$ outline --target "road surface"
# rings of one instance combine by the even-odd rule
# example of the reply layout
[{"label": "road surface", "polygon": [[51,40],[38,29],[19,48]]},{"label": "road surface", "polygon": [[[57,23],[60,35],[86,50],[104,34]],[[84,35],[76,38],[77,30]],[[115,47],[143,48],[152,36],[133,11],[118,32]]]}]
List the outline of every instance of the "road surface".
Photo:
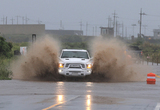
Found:
[{"label": "road surface", "polygon": [[[0,110],[160,110],[160,82],[158,78],[155,85],[148,85],[145,81],[139,82],[105,82],[101,83],[95,82],[52,82],[32,81],[10,80],[0,80]],[[160,71],[160,66],[152,66],[154,73],[158,74]]]}]

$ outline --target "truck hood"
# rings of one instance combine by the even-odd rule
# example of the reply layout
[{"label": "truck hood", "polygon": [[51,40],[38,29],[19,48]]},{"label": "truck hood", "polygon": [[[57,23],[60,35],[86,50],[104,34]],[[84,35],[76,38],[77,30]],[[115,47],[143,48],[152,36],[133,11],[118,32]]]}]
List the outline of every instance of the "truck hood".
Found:
[{"label": "truck hood", "polygon": [[90,59],[76,58],[62,58],[61,57],[60,62],[69,63],[86,63],[90,62]]}]

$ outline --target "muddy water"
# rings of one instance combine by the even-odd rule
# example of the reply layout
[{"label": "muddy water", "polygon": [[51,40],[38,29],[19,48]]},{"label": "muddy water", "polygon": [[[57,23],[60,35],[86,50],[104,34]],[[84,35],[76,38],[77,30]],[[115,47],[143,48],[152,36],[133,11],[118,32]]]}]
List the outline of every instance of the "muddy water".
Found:
[{"label": "muddy water", "polygon": [[143,69],[146,67],[141,66],[141,68],[138,67],[140,66],[135,64],[134,65],[132,56],[133,57],[135,58],[135,56],[127,51],[128,49],[125,44],[115,39],[106,39],[98,38],[94,40],[93,41],[91,46],[93,57],[93,62],[94,60],[93,67],[93,75],[92,75],[95,80],[106,81],[142,81],[143,79],[144,74],[142,73],[146,73],[149,69]]},{"label": "muddy water", "polygon": [[32,45],[30,46],[26,55],[21,57],[18,61],[13,63],[12,65],[13,77],[15,79],[35,80],[37,79],[44,80],[44,79],[51,80],[56,80],[58,79],[58,75],[57,71],[58,63],[59,47],[59,43],[52,38],[45,36],[37,41]]},{"label": "muddy water", "polygon": [[147,73],[145,67],[133,64],[131,56],[132,53],[130,53],[126,52],[127,48],[124,43],[114,39],[104,39],[100,38],[93,40],[90,46],[91,51],[93,55],[93,74],[84,78],[65,78],[61,76],[57,73],[58,67],[58,60],[60,45],[56,40],[50,37],[46,36],[37,41],[29,47],[28,51],[26,55],[21,57],[20,59],[12,64],[13,77],[14,79],[33,80],[45,80],[60,81],[58,80],[65,81],[142,81],[144,77],[143,73]]}]

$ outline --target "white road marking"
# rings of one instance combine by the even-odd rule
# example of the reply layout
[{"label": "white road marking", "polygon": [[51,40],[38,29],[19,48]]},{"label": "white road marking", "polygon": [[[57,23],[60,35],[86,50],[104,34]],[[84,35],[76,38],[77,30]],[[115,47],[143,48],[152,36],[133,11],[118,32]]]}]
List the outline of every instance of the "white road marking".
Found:
[{"label": "white road marking", "polygon": [[157,105],[154,110],[160,110],[160,103],[157,103]]}]

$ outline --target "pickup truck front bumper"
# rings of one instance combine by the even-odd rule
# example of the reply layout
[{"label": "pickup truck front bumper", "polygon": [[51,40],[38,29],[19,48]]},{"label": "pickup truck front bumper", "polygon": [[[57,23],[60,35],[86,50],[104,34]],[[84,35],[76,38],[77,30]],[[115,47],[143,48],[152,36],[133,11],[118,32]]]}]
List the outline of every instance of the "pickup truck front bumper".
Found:
[{"label": "pickup truck front bumper", "polygon": [[92,71],[91,69],[73,69],[63,68],[59,68],[58,73],[59,71],[59,74],[67,76],[83,76],[81,77],[88,75],[90,75]]}]

